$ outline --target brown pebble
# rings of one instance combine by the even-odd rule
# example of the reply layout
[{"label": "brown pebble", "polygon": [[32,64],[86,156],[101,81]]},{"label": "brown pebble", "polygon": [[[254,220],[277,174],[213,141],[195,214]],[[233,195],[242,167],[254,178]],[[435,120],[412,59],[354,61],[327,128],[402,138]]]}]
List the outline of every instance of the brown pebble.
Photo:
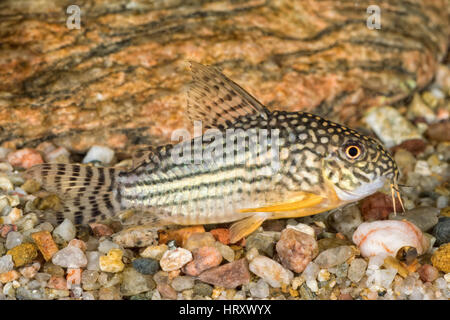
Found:
[{"label": "brown pebble", "polygon": [[33,233],[31,236],[35,242],[43,256],[46,261],[49,261],[52,257],[58,250],[58,248],[51,235],[50,232],[46,231],[39,231],[41,232]]},{"label": "brown pebble", "polygon": [[201,273],[198,278],[201,281],[218,286],[230,289],[236,288],[237,286],[245,284],[250,281],[250,273],[248,268],[248,264],[246,259],[241,259],[236,261],[212,268]]},{"label": "brown pebble", "polygon": [[104,224],[98,223],[90,223],[89,225],[91,228],[93,232],[96,237],[109,236],[113,234],[114,233],[112,229],[108,226]]},{"label": "brown pebble", "polygon": [[437,141],[450,141],[450,121],[448,120],[446,121],[440,122],[429,126],[428,129],[425,134],[429,139]]},{"label": "brown pebble", "polygon": [[180,228],[182,229],[165,231],[165,230],[158,231],[159,237],[159,244],[165,244],[169,241],[171,240],[175,240],[178,246],[184,246],[185,242],[189,237],[191,235],[194,233],[201,233],[205,232],[205,230],[203,226],[191,226],[193,227]]},{"label": "brown pebble", "polygon": [[340,294],[338,298],[338,300],[353,300],[352,296],[350,294],[346,293],[344,294]]},{"label": "brown pebble", "polygon": [[391,153],[395,153],[398,149],[404,149],[416,156],[423,152],[426,148],[427,145],[424,140],[420,139],[411,139],[405,141],[398,145],[391,148]]},{"label": "brown pebble", "polygon": [[422,281],[425,282],[432,282],[437,279],[439,275],[439,271],[436,268],[429,264],[424,264],[423,266],[418,269],[418,272]]},{"label": "brown pebble", "polygon": [[281,234],[280,240],[276,243],[276,250],[283,266],[295,272],[299,273],[303,271],[311,260],[315,258],[318,255],[319,251],[318,245],[315,239],[310,235],[291,228],[286,228]]},{"label": "brown pebble", "polygon": [[166,283],[162,283],[157,285],[157,289],[163,298],[174,300],[177,299],[177,293],[170,285]]},{"label": "brown pebble", "polygon": [[210,232],[214,237],[216,240],[226,245],[228,245],[230,242],[230,233],[229,229],[223,228],[218,228],[210,231]]},{"label": "brown pebble", "polygon": [[7,251],[7,254],[11,255],[13,259],[15,267],[19,267],[25,265],[31,262],[36,258],[38,254],[35,245],[34,245],[30,243],[25,243],[11,249]]},{"label": "brown pebble", "polygon": [[[387,219],[390,213],[394,211],[394,208],[391,197],[381,192],[377,192],[372,195],[368,197],[363,200],[361,206],[361,210],[364,221],[368,221],[383,220]],[[396,208],[397,212],[401,212],[401,206],[400,201],[396,197]]]},{"label": "brown pebble", "polygon": [[202,247],[196,249],[192,252],[194,259],[190,262],[183,268],[183,272],[188,275],[193,276],[197,276],[204,271],[217,266],[222,262],[222,256],[219,250],[214,247]]},{"label": "brown pebble", "polygon": [[47,287],[50,288],[60,290],[67,290],[67,282],[65,278],[58,276],[51,276],[47,284]]}]

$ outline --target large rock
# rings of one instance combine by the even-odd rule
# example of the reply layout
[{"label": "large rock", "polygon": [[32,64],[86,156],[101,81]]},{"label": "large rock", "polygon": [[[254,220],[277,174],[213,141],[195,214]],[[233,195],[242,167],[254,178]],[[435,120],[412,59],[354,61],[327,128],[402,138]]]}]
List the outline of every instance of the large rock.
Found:
[{"label": "large rock", "polygon": [[50,140],[70,150],[86,151],[94,144],[105,145],[117,151],[128,153],[132,145],[168,143],[173,128],[191,128],[184,109],[186,97],[182,92],[190,78],[184,61],[192,60],[221,67],[224,72],[271,108],[290,110],[306,109],[341,120],[351,120],[360,116],[365,107],[393,103],[423,87],[433,78],[439,60],[446,54],[448,38],[448,2],[444,0],[421,0],[380,2],[381,30],[372,30],[365,25],[369,16],[367,9],[374,1],[318,1],[276,0],[268,2],[261,0],[211,2],[199,0],[186,1],[88,1],[81,4],[81,29],[69,29],[66,24],[69,14],[64,14],[69,6],[74,4],[72,0],[30,2],[22,0],[5,0],[1,6],[0,36],[2,43],[0,50],[0,146],[35,146],[43,140]]}]

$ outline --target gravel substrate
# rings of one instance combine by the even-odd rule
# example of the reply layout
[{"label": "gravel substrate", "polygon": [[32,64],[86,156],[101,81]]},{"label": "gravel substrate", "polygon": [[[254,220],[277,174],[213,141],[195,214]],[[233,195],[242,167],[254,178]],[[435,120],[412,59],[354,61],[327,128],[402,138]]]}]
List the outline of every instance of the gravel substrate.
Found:
[{"label": "gravel substrate", "polygon": [[[416,93],[408,105],[376,108],[368,111],[359,129],[368,133],[372,132],[391,149],[402,173],[400,184],[407,185],[400,190],[407,213],[394,215],[389,189],[385,189],[359,202],[340,209],[305,218],[269,221],[251,235],[235,244],[229,244],[229,224],[181,227],[176,225],[159,231],[142,227],[126,228],[117,221],[93,224],[78,231],[69,219],[56,226],[40,219],[41,212],[58,207],[60,200],[55,196],[43,191],[37,183],[22,177],[23,170],[41,162],[75,162],[74,157],[68,150],[45,141],[33,149],[10,150],[0,147],[0,299],[152,299],[330,299],[335,300],[450,299],[450,206],[449,202],[450,122],[450,72],[447,66],[441,64],[434,84],[426,92]],[[93,146],[82,161],[91,165],[128,166],[132,162],[128,159],[118,162],[113,150],[100,146]]]}]

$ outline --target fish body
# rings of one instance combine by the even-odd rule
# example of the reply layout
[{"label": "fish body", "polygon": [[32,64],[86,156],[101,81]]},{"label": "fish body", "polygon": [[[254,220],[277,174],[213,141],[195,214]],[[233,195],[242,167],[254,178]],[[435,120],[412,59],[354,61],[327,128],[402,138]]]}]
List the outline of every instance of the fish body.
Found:
[{"label": "fish body", "polygon": [[335,208],[368,196],[383,186],[386,180],[396,182],[398,175],[398,169],[394,161],[379,141],[348,128],[310,113],[296,112],[270,111],[247,92],[214,68],[192,63],[194,82],[188,93],[188,115],[192,121],[201,121],[204,129],[203,135],[174,145],[152,147],[144,151],[131,170],[59,164],[43,164],[29,169],[29,175],[42,182],[45,189],[60,194],[65,202],[64,209],[56,214],[59,220],[69,216],[78,224],[104,219],[127,209],[137,209],[148,212],[158,222],[184,225],[218,223],[237,221],[231,228],[232,241],[241,238],[256,229],[264,220],[311,215]]}]

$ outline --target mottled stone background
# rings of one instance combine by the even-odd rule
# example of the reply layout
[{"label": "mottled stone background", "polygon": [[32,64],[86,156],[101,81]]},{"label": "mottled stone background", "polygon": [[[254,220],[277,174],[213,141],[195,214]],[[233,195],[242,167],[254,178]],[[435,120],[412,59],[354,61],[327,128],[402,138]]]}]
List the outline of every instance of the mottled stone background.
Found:
[{"label": "mottled stone background", "polygon": [[[408,97],[428,84],[433,78],[438,62],[446,56],[449,37],[449,0],[374,1],[318,0],[231,0],[227,1],[199,0],[110,1],[106,0],[39,0],[33,1],[7,0],[0,3],[0,145],[15,148],[34,146],[47,139],[77,152],[84,152],[93,144],[107,144],[119,153],[128,153],[133,145],[158,144],[169,141],[173,128],[191,128],[185,116],[185,88],[190,78],[186,61],[193,60],[206,64],[214,64],[271,108],[290,110],[312,110],[317,113],[350,124],[355,123],[366,107],[394,103]],[[81,30],[69,30],[66,25],[66,8],[73,3],[81,8]],[[367,8],[372,3],[381,7],[381,30],[371,30],[366,27]]]}]

